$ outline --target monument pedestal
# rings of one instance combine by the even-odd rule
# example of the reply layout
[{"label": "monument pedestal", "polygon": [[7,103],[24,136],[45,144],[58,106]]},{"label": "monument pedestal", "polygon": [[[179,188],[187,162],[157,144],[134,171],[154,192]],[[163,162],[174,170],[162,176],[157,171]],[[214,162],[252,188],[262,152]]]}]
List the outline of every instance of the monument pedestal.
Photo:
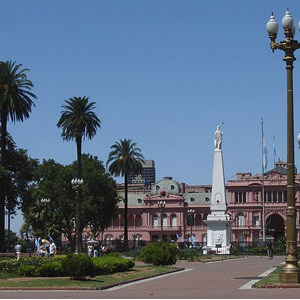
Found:
[{"label": "monument pedestal", "polygon": [[207,225],[207,246],[203,250],[203,254],[209,254],[211,250],[212,253],[223,254],[230,254],[231,230],[231,225],[233,222],[228,214],[218,215],[214,215],[210,214],[212,215],[208,215],[207,219],[205,222]]}]

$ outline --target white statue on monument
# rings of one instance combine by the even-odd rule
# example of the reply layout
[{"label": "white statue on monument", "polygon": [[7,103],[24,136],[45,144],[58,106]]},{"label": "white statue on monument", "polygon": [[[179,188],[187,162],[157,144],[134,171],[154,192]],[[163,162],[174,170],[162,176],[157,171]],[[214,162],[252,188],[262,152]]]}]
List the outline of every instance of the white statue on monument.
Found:
[{"label": "white statue on monument", "polygon": [[223,133],[220,129],[220,127],[218,124],[216,131],[215,130],[214,141],[214,148],[217,149],[221,149],[222,141],[222,137]]}]

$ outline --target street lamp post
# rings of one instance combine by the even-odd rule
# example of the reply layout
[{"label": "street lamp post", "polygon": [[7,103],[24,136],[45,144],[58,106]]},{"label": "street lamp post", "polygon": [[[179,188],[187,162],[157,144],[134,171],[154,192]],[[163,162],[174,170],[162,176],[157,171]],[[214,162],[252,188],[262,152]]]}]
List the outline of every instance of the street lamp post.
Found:
[{"label": "street lamp post", "polygon": [[192,228],[194,221],[193,223],[194,219],[194,215],[195,211],[194,209],[188,209],[187,212],[189,218],[191,229],[191,244],[193,248],[192,240],[193,242]]},{"label": "street lamp post", "polygon": [[[46,198],[42,198],[40,201],[42,204],[46,206],[46,205],[50,203],[50,199]],[[44,223],[44,226],[46,226],[46,222],[47,224],[45,217],[46,212],[46,208],[45,207],[44,212],[45,210],[43,218],[44,220],[43,219]],[[48,230],[44,230],[44,238],[46,238],[48,232],[46,231]]]},{"label": "street lamp post", "polygon": [[164,201],[158,201],[157,204],[160,209],[161,221],[161,242],[163,239],[163,209],[165,208],[166,202]]},{"label": "street lamp post", "polygon": [[80,179],[76,178],[71,180],[72,188],[75,190],[76,194],[76,227],[75,236],[76,240],[75,249],[75,254],[79,254],[80,250],[81,236],[81,226],[80,221],[81,219],[80,196],[81,187],[84,183],[83,179]]},{"label": "street lamp post", "polygon": [[294,129],[293,96],[293,63],[296,59],[294,55],[295,51],[300,48],[300,43],[294,39],[295,28],[294,26],[293,19],[288,9],[282,20],[282,25],[284,30],[285,38],[284,40],[278,43],[275,42],[278,31],[278,24],[274,17],[273,12],[266,26],[271,41],[270,46],[273,52],[278,49],[284,51],[285,55],[283,59],[286,63],[287,77],[287,193],[286,224],[286,257],[285,261],[286,263],[280,274],[280,282],[287,283],[298,283],[300,279],[300,274],[297,255],[296,222],[295,192],[294,143]]}]

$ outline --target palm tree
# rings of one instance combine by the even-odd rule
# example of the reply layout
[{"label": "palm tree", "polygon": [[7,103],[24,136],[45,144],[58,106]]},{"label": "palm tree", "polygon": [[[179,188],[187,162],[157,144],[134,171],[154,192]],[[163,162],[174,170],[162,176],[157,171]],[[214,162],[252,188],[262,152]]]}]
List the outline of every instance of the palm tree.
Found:
[{"label": "palm tree", "polygon": [[[67,103],[61,107],[65,109],[61,112],[61,116],[57,124],[58,128],[62,128],[62,137],[67,141],[76,139],[75,140],[77,148],[77,175],[78,179],[82,179],[82,162],[81,164],[82,156],[82,138],[86,137],[91,140],[95,135],[98,127],[101,128],[101,122],[97,115],[92,111],[95,107],[95,102],[88,103],[89,98],[84,96],[85,97],[74,97],[64,101]],[[76,253],[81,252],[81,217],[80,213],[81,209],[81,199],[80,194],[77,198],[76,213]]]},{"label": "palm tree", "polygon": [[106,166],[110,165],[109,166],[109,172],[114,176],[124,176],[125,193],[124,206],[124,247],[126,251],[128,248],[128,219],[127,221],[128,213],[128,174],[131,173],[136,175],[141,173],[142,169],[142,163],[144,162],[144,158],[142,154],[140,149],[136,147],[137,144],[133,142],[129,139],[125,139],[118,142],[111,146],[112,151],[109,153],[109,157]]},{"label": "palm tree", "polygon": [[[19,121],[23,122],[23,120],[28,118],[31,111],[31,107],[35,105],[32,99],[37,99],[37,96],[30,91],[34,84],[28,79],[26,73],[30,69],[22,69],[22,64],[16,64],[16,62],[7,61],[5,62],[0,62],[0,112],[1,134],[1,150],[0,165],[5,172],[6,166],[7,130],[7,123],[9,120],[13,122]],[[5,205],[6,191],[5,176],[0,176],[0,187],[1,185],[0,194],[0,250],[2,253],[5,249]]]},{"label": "palm tree", "polygon": [[[98,127],[101,127],[101,122],[98,118],[96,114],[92,111],[95,107],[95,102],[88,103],[89,98],[84,96],[85,97],[77,97],[69,98],[69,100],[65,100],[66,104],[62,106],[65,110],[61,112],[61,116],[57,124],[57,127],[62,128],[62,137],[67,141],[76,139],[75,140],[77,148],[77,176],[80,180],[82,178],[81,163],[82,137],[88,137],[86,138],[91,139],[96,135]],[[81,220],[80,209],[81,211],[80,203],[81,199],[80,195],[77,197],[76,214],[76,253],[81,252],[81,225],[80,218]]]}]

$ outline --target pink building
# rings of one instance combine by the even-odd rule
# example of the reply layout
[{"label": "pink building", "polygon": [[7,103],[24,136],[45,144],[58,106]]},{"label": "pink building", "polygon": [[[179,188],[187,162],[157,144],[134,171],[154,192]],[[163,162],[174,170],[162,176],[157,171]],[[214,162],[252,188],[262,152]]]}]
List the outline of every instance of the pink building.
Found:
[{"label": "pink building", "polygon": [[[138,240],[153,241],[163,236],[174,240],[188,238],[192,235],[196,241],[202,244],[206,245],[206,226],[203,221],[210,212],[211,186],[190,186],[184,183],[179,183],[170,177],[165,177],[148,188],[141,184],[133,184],[129,186],[128,209],[128,234],[129,240]],[[263,179],[261,174],[253,175],[249,173],[238,173],[236,180],[229,180],[226,186],[228,205],[228,212],[234,221],[232,225],[232,242],[255,242],[260,240],[262,227],[262,216],[263,206],[262,201]],[[264,174],[265,208],[266,227],[270,230],[267,234],[273,235],[276,239],[279,235],[284,235],[286,214],[286,163],[278,162],[273,169]],[[120,201],[120,214],[112,221],[111,226],[102,233],[101,240],[105,242],[123,239],[124,227],[122,210],[124,206]],[[297,239],[300,240],[299,212],[300,200],[300,174],[296,174],[295,178],[296,188],[297,228]],[[124,187],[119,185],[119,195],[124,198]],[[160,208],[157,201],[163,201],[164,207]]]}]

